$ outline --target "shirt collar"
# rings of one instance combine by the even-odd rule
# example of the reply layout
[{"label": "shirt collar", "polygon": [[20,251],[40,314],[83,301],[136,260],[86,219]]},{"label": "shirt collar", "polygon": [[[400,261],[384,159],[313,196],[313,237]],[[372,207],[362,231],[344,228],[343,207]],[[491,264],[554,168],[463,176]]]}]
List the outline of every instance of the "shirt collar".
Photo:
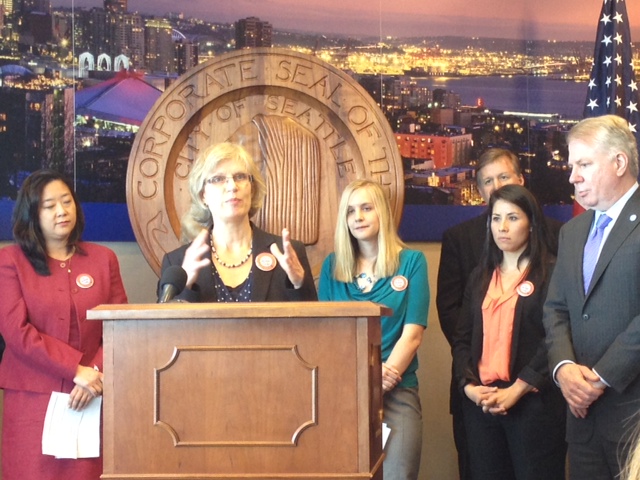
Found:
[{"label": "shirt collar", "polygon": [[612,226],[620,215],[624,207],[628,201],[638,188],[639,186],[636,181],[631,188],[615,203],[607,210],[603,212],[601,211],[595,211],[596,214],[594,218],[594,225],[597,220],[601,214],[605,213],[612,219],[611,224]]}]

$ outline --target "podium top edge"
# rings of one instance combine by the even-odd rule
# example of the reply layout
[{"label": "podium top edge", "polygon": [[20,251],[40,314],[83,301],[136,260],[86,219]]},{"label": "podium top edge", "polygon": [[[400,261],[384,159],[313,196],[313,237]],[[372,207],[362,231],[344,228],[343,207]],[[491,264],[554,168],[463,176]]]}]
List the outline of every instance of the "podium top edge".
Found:
[{"label": "podium top edge", "polygon": [[392,309],[385,306],[371,302],[249,302],[247,303],[188,303],[100,305],[87,311],[87,319],[108,321],[113,320],[130,320],[215,319],[242,318],[295,318],[324,318],[388,316],[392,315]]}]

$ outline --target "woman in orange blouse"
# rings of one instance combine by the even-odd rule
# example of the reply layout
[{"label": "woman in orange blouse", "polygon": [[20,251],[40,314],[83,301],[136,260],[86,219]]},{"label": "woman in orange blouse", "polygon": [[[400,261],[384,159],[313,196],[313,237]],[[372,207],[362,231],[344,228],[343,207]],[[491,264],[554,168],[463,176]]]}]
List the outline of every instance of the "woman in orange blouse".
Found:
[{"label": "woman in orange blouse", "polygon": [[508,185],[497,190],[490,196],[488,233],[481,263],[470,276],[453,345],[454,368],[457,380],[467,399],[463,406],[465,428],[469,439],[472,478],[483,480],[564,479],[566,446],[564,440],[564,424],[565,406],[559,391],[552,382],[547,363],[542,313],[548,283],[555,260],[548,250],[548,234],[541,210],[532,194],[521,185]]}]

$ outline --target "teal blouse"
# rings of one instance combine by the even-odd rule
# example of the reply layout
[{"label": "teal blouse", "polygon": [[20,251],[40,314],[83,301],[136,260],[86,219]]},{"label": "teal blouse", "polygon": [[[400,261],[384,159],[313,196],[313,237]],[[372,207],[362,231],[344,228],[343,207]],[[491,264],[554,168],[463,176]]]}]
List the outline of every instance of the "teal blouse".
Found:
[{"label": "teal blouse", "polygon": [[[426,328],[430,298],[427,270],[427,262],[422,252],[408,249],[403,249],[400,253],[400,264],[398,270],[394,276],[382,278],[377,281],[369,292],[364,293],[359,290],[354,281],[347,283],[335,280],[333,276],[335,261],[335,253],[332,253],[324,260],[320,276],[318,296],[320,301],[369,301],[384,305],[393,310],[393,316],[382,317],[381,321],[382,339],[382,362],[386,361],[390,355],[396,343],[401,336],[405,324],[414,324],[421,325]],[[416,355],[402,376],[402,381],[398,386],[406,388],[418,386],[416,372],[418,365],[418,359]],[[406,289],[397,288],[403,284],[401,276],[406,280]]]}]

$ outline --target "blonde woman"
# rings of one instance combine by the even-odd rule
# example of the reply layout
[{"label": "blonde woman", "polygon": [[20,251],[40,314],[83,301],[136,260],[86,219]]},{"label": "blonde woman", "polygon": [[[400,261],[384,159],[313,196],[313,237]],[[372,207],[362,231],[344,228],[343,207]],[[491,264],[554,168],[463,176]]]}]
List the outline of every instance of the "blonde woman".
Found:
[{"label": "blonde woman", "polygon": [[392,316],[382,318],[382,384],[384,395],[384,422],[392,429],[385,448],[385,458],[383,466],[385,480],[413,480],[418,478],[422,441],[422,418],[416,371],[418,367],[417,350],[421,343],[426,326],[430,298],[426,259],[421,252],[408,249],[399,238],[394,225],[388,200],[381,186],[369,180],[357,180],[346,186],[341,198],[336,228],[334,252],[324,260],[319,285],[319,299],[326,301],[370,301],[385,305],[393,310]]},{"label": "blonde woman", "polygon": [[236,144],[223,143],[207,148],[194,164],[189,177],[189,186],[192,202],[190,210],[182,221],[182,238],[189,243],[165,255],[162,266],[162,271],[173,265],[181,265],[187,274],[186,288],[175,298],[189,302],[239,302],[316,300],[317,296],[304,245],[291,239],[287,228],[281,237],[265,232],[251,223],[250,219],[261,207],[266,191],[264,179],[253,160],[244,148]]}]

